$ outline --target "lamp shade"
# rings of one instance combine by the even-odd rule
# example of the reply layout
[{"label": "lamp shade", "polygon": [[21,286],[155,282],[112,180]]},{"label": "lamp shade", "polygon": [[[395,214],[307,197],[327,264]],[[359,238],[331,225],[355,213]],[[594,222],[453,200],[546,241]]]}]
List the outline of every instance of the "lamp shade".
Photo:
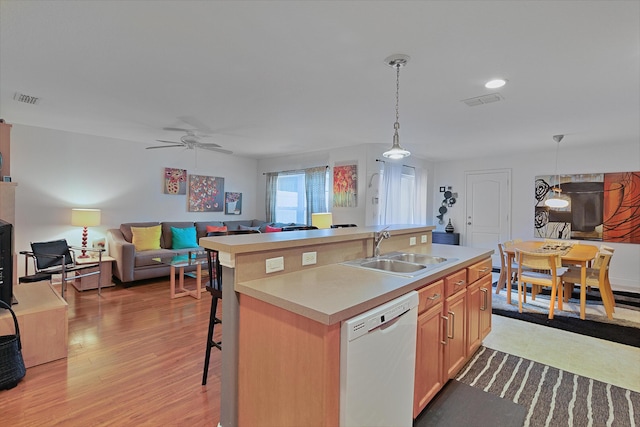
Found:
[{"label": "lamp shade", "polygon": [[88,209],[74,208],[72,210],[71,221],[71,225],[75,226],[84,227],[91,227],[100,225],[101,217],[101,213],[100,209]]},{"label": "lamp shade", "polygon": [[312,225],[320,229],[326,229],[330,228],[333,223],[332,218],[332,213],[312,213]]}]

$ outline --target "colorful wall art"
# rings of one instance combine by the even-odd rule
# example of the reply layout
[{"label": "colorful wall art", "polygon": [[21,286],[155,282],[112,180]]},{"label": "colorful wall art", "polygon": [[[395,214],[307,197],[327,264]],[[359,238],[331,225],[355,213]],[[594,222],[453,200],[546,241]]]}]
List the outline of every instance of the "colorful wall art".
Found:
[{"label": "colorful wall art", "polygon": [[241,215],[242,205],[242,193],[236,192],[225,192],[225,214],[237,215]]},{"label": "colorful wall art", "polygon": [[336,164],[333,169],[333,207],[357,207],[357,183],[358,179],[357,172],[357,164],[340,165]]},{"label": "colorful wall art", "polygon": [[189,175],[189,189],[188,208],[190,212],[222,212],[224,203],[224,178],[198,175]]},{"label": "colorful wall art", "polygon": [[185,195],[186,193],[187,170],[183,169],[171,168],[164,168],[164,194],[177,195]]},{"label": "colorful wall art", "polygon": [[545,200],[552,196],[552,188],[558,184],[556,175],[535,176],[535,195],[534,236],[540,238],[586,240],[640,244],[640,172],[622,172],[618,173],[607,173],[560,175],[561,196],[569,201],[567,208],[550,208],[545,205]]}]

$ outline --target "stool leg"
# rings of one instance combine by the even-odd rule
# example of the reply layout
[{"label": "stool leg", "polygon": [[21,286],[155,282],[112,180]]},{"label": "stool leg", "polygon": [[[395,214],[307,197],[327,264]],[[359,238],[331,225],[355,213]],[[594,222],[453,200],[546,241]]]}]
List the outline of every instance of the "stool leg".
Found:
[{"label": "stool leg", "polygon": [[216,343],[213,339],[214,331],[214,327],[216,323],[221,323],[220,319],[216,318],[216,315],[218,299],[217,297],[212,297],[209,326],[208,329],[207,343],[205,357],[203,374],[202,385],[206,385],[207,381],[209,364],[210,363],[211,349],[214,346],[222,351],[221,345],[221,341]]}]

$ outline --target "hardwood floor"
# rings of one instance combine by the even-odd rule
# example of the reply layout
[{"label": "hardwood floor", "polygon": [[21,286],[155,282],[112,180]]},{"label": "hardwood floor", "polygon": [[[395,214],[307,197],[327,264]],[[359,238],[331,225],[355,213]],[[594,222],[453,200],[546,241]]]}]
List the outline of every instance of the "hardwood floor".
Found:
[{"label": "hardwood floor", "polygon": [[[96,291],[77,292],[72,286],[68,286],[67,299],[69,306],[69,351],[68,358],[29,368],[25,377],[16,388],[0,392],[0,419],[3,426],[216,426],[219,420],[220,406],[220,352],[214,348],[212,352],[207,385],[201,386],[211,296],[206,291],[200,301],[189,297],[171,300],[169,296],[169,280],[148,282],[128,288],[119,286],[103,289],[101,298]],[[216,325],[216,340],[221,338],[222,326]]]}]

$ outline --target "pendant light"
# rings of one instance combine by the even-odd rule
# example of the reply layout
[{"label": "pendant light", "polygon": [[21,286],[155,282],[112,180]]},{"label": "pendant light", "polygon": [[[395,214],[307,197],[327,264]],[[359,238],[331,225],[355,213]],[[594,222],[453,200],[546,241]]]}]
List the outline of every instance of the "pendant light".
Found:
[{"label": "pendant light", "polygon": [[394,124],[394,128],[393,143],[391,149],[383,153],[384,157],[392,159],[401,159],[409,156],[410,152],[402,148],[399,143],[399,139],[398,130],[400,126],[399,123],[399,78],[400,68],[406,65],[410,57],[406,55],[396,54],[386,58],[385,62],[387,65],[396,69],[396,120]]},{"label": "pendant light", "polygon": [[556,152],[556,165],[555,169],[557,181],[557,187],[552,187],[553,196],[545,201],[545,205],[551,208],[564,208],[569,205],[569,201],[561,197],[561,191],[560,177],[558,173],[558,153],[560,141],[563,139],[564,135],[554,135],[553,138],[557,143]]}]

